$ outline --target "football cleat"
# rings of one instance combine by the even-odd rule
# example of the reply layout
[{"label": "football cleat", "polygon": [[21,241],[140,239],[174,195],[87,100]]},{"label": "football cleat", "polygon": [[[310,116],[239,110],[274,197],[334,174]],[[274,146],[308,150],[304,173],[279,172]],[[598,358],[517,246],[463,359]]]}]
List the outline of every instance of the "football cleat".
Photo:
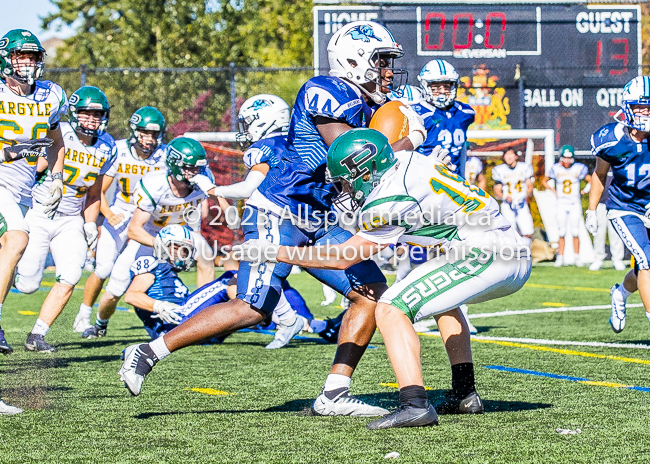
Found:
[{"label": "football cleat", "polygon": [[105,327],[98,327],[97,325],[93,325],[83,331],[81,337],[87,339],[98,338],[103,337],[105,336],[107,332],[107,328]]},{"label": "football cleat", "polygon": [[7,342],[4,335],[4,331],[0,328],[0,353],[7,355],[13,353],[13,349]]},{"label": "football cleat", "polygon": [[90,323],[90,316],[85,316],[78,313],[73,324],[73,333],[84,333],[88,329],[92,327]]},{"label": "football cleat", "polygon": [[44,353],[53,353],[57,351],[57,348],[51,345],[45,341],[43,335],[30,333],[26,341],[24,346],[26,351],[34,351]]},{"label": "football cleat", "polygon": [[281,348],[287,345],[291,339],[301,331],[304,327],[306,322],[304,318],[298,315],[297,314],[294,324],[290,326],[279,325],[277,330],[273,341],[266,346],[266,349],[276,349]]},{"label": "football cleat", "polygon": [[375,430],[380,429],[407,427],[421,427],[438,425],[438,416],[434,407],[430,405],[426,408],[418,408],[411,406],[400,406],[397,410],[390,414],[367,424],[367,428]]},{"label": "football cleat", "polygon": [[556,260],[554,264],[554,267],[562,267],[564,264],[564,256],[562,255],[557,255]]},{"label": "football cleat", "polygon": [[624,329],[626,321],[626,301],[618,290],[620,286],[616,284],[610,289],[611,301],[611,316],[609,320],[609,323],[612,329],[616,333],[620,333]]},{"label": "football cleat", "polygon": [[600,270],[603,264],[603,261],[601,260],[596,260],[589,266],[589,270],[592,271],[596,271]]},{"label": "football cleat", "polygon": [[473,392],[463,398],[460,398],[455,395],[450,390],[446,395],[445,401],[441,404],[436,406],[435,409],[441,414],[484,414],[484,406],[477,392]]},{"label": "football cleat", "polygon": [[319,336],[329,343],[334,344],[338,342],[338,337],[342,320],[347,310],[343,310],[336,318],[332,319],[328,318],[325,320],[326,324],[326,328],[318,333]]},{"label": "football cleat", "polygon": [[613,263],[613,265],[616,271],[624,271],[626,268],[625,263],[624,265],[623,261],[618,260],[614,260]]},{"label": "football cleat", "polygon": [[18,414],[22,412],[23,412],[23,410],[19,408],[5,404],[1,399],[0,401],[0,415],[9,415]]},{"label": "football cleat", "polygon": [[317,398],[312,406],[312,411],[315,415],[326,416],[345,416],[366,417],[385,416],[390,412],[383,408],[367,404],[355,397],[350,395],[347,389],[331,400],[326,397],[324,392]]},{"label": "football cleat", "polygon": [[120,379],[124,382],[124,386],[128,389],[132,396],[138,396],[145,378],[151,371],[158,360],[148,344],[137,344],[127,347],[123,352],[123,357],[124,361],[122,366],[119,371]]}]

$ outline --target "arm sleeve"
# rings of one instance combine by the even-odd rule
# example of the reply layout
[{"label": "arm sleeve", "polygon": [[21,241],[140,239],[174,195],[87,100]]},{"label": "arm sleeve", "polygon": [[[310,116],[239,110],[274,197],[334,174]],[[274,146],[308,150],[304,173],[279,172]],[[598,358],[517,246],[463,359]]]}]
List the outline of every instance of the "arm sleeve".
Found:
[{"label": "arm sleeve", "polygon": [[244,181],[227,186],[217,186],[214,192],[214,196],[219,196],[230,199],[246,199],[250,197],[252,193],[256,190],[266,177],[267,176],[259,171],[250,171],[244,180]]}]

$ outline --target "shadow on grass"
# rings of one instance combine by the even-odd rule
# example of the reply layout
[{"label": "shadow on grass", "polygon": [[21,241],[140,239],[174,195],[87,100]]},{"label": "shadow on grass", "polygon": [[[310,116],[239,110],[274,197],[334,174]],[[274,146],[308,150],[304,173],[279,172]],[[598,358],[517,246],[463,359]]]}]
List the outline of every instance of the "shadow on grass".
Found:
[{"label": "shadow on grass", "polygon": [[64,348],[62,347],[76,349],[80,348],[83,349],[87,349],[109,347],[117,345],[122,346],[125,348],[131,344],[140,343],[148,343],[151,339],[144,337],[139,338],[132,338],[126,339],[122,338],[102,339],[97,338],[88,340],[81,340],[78,342],[71,342],[58,344],[57,347]]},{"label": "shadow on grass", "polygon": [[120,360],[120,354],[97,356],[71,357],[64,358],[60,357],[49,357],[54,355],[47,354],[46,357],[27,359],[22,359],[14,363],[7,364],[7,369],[3,368],[3,372],[7,374],[15,374],[21,371],[32,371],[35,369],[65,368],[75,363],[101,362],[104,363],[114,362]]},{"label": "shadow on grass", "polygon": [[[231,414],[254,413],[275,413],[282,412],[295,413],[300,416],[314,416],[311,409],[314,399],[297,399],[288,401],[282,404],[259,410],[230,410],[224,409],[192,411],[180,411],[150,412],[138,414],[133,418],[140,419],[148,419],[153,417],[195,414]],[[530,403],[518,401],[508,401],[484,400],[485,413],[512,411],[523,411],[549,408],[554,405],[547,403]],[[399,394],[395,392],[382,392],[378,393],[355,395],[359,399],[370,404],[380,406],[389,409],[395,409],[399,404]],[[435,390],[429,392],[430,403],[435,405],[444,399],[445,390]]]}]

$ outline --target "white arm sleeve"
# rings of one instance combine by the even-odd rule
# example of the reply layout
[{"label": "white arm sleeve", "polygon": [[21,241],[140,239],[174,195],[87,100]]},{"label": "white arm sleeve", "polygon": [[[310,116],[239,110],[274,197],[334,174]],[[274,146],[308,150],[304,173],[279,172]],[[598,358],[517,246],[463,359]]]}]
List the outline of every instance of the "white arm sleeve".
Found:
[{"label": "white arm sleeve", "polygon": [[251,195],[259,186],[265,178],[267,176],[259,171],[250,171],[244,180],[244,181],[227,186],[217,186],[212,195],[230,199],[248,199]]}]

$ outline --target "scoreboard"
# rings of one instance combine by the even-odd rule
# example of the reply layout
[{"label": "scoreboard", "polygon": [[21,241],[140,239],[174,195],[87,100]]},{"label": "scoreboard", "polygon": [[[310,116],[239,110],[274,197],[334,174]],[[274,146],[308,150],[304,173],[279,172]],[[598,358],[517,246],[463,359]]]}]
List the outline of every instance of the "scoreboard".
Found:
[{"label": "scoreboard", "polygon": [[409,84],[418,85],[417,74],[428,61],[440,58],[449,61],[459,71],[461,82],[457,99],[469,103],[478,113],[472,129],[556,129],[556,146],[569,143],[581,151],[589,149],[589,136],[602,125],[612,121],[612,116],[619,110],[623,84],[641,73],[641,8],[635,5],[540,4],[460,3],[415,4],[382,2],[382,4],[353,6],[326,5],[314,7],[314,66],[318,73],[327,74],[327,44],[332,34],[346,23],[357,20],[371,20],[385,25],[404,49],[405,56],[396,62],[396,66],[409,70]]}]

